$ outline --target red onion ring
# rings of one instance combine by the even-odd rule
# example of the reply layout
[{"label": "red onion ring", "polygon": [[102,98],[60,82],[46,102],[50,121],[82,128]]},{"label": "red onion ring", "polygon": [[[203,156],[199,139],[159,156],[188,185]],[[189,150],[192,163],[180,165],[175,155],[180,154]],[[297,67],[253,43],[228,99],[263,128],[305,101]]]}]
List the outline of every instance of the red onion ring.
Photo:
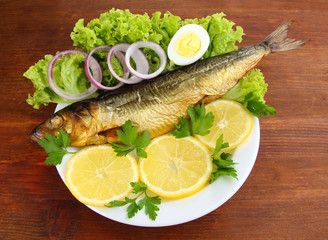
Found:
[{"label": "red onion ring", "polygon": [[[130,46],[127,50],[125,56],[125,61],[128,68],[131,73],[135,76],[144,79],[149,79],[153,78],[157,76],[165,69],[167,60],[166,54],[163,48],[161,47],[157,44],[151,41],[143,42],[145,41],[138,41],[134,43],[130,45]],[[130,64],[130,58],[133,53],[140,48],[149,48],[153,50],[159,55],[161,63],[160,67],[154,72],[150,74],[145,74],[141,72],[134,70]]]},{"label": "red onion ring", "polygon": [[[127,65],[125,60],[123,56],[123,60],[121,57],[118,53],[122,51],[125,52],[129,49],[130,45],[131,44],[124,43],[120,43],[115,45],[109,50],[107,61],[108,67],[110,71],[114,78],[115,78],[119,81],[128,84],[133,84],[141,82],[143,79],[133,75],[129,78],[123,77],[123,78],[118,76],[115,72],[111,64],[111,60],[114,55],[118,57],[122,64],[124,69],[127,69]],[[130,55],[133,59],[135,61],[137,70],[141,72],[143,74],[148,73],[150,68],[148,60],[144,54],[141,50],[139,50],[134,52],[132,56]]]},{"label": "red onion ring", "polygon": [[[54,80],[53,75],[54,66],[58,60],[59,59],[64,56],[74,54],[82,54],[86,56],[87,56],[87,53],[77,50],[66,50],[55,55],[49,63],[47,71],[47,73],[49,84],[53,91],[58,95],[63,98],[74,101],[81,100],[90,96],[98,90],[95,86],[91,85],[89,89],[87,89],[84,93],[78,94],[68,94],[59,89]],[[102,78],[102,72],[101,67],[94,57],[92,57],[91,60],[92,61],[90,66],[95,76],[95,80],[101,82]]]},{"label": "red onion ring", "polygon": [[[113,90],[118,88],[122,86],[124,84],[121,82],[119,82],[116,86],[112,87],[108,87],[101,84],[101,80],[100,82],[95,79],[92,75],[90,69],[90,59],[93,59],[92,54],[95,52],[102,50],[110,51],[111,47],[104,45],[105,46],[100,46],[95,48],[90,51],[86,58],[85,63],[85,69],[84,67],[87,76],[91,83],[96,87],[103,90]],[[129,73],[126,67],[124,65],[124,76],[122,77],[127,77]],[[125,60],[124,59],[124,56],[121,54],[122,55],[117,57],[122,61],[121,59]],[[114,77],[117,79],[115,76]]]}]

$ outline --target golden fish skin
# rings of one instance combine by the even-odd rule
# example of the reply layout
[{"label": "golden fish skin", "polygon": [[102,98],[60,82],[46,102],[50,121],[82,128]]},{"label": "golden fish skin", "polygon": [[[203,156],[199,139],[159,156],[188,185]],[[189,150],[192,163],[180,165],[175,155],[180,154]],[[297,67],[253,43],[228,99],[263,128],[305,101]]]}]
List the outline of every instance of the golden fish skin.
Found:
[{"label": "golden fish skin", "polygon": [[286,38],[289,22],[281,25],[260,44],[248,47],[222,55],[204,59],[175,71],[164,74],[151,80],[146,80],[136,85],[126,85],[114,92],[107,92],[96,98],[74,103],[59,111],[35,128],[30,135],[33,140],[37,141],[49,134],[55,134],[61,129],[66,130],[71,138],[71,146],[81,146],[117,142],[116,130],[120,128],[127,120],[131,120],[140,132],[148,130],[152,138],[159,136],[173,130],[179,122],[180,116],[186,116],[188,107],[193,106],[202,101],[209,103],[219,98],[235,85],[239,80],[259,63],[263,57],[272,52],[284,51],[302,46],[306,43]]}]

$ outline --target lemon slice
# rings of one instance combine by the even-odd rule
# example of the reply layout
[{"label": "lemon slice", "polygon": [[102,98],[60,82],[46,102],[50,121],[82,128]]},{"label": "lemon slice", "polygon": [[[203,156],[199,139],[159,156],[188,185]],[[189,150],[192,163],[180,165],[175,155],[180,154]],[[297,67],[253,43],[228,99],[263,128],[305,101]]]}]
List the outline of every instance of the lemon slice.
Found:
[{"label": "lemon slice", "polygon": [[92,206],[103,206],[111,201],[123,199],[126,196],[132,191],[132,188],[129,183],[138,181],[139,175],[138,170],[138,166],[134,157],[129,154],[124,157],[117,157],[113,149],[110,145],[99,145],[84,148],[73,155],[69,160],[66,170],[65,181],[72,194],[82,203]]},{"label": "lemon slice", "polygon": [[191,137],[178,139],[173,136],[168,134],[154,139],[145,150],[148,156],[147,158],[140,158],[139,163],[140,178],[147,184],[149,190],[161,197],[165,198],[176,199],[189,196],[199,191],[208,182],[212,169],[212,160],[208,148],[195,138]]},{"label": "lemon slice", "polygon": [[227,150],[235,148],[243,142],[249,135],[252,129],[253,125],[253,118],[245,108],[240,103],[230,100],[217,100],[205,106],[206,112],[212,112],[214,116],[214,120],[213,125],[210,129],[210,133],[204,136],[197,135],[197,138],[211,149],[215,148],[216,141],[223,133],[223,141],[229,143],[229,148],[224,149]]}]

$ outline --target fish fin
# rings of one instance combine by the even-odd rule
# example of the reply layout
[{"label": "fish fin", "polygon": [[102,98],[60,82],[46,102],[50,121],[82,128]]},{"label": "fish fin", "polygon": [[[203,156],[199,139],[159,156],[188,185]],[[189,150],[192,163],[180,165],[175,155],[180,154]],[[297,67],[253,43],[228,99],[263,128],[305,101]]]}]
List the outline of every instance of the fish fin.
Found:
[{"label": "fish fin", "polygon": [[108,143],[118,142],[118,136],[116,132],[117,129],[120,129],[118,128],[112,128],[114,129],[110,129],[88,137],[84,145],[82,146],[91,145],[98,145]]},{"label": "fish fin", "polygon": [[117,127],[119,128],[114,128],[103,131],[98,133],[98,136],[104,137],[108,139],[108,142],[113,142],[117,141],[118,136],[117,134],[117,130],[121,130],[121,127]]},{"label": "fish fin", "polygon": [[288,26],[294,21],[290,21],[280,25],[279,27],[264,39],[263,44],[264,44],[270,47],[271,51],[272,52],[276,52],[285,51],[293,49],[295,49],[302,46],[307,43],[306,41],[298,40],[287,38],[287,34]]},{"label": "fish fin", "polygon": [[201,101],[200,100],[198,104],[201,104],[203,101],[205,104],[210,103],[220,98],[223,94],[218,94],[220,95],[209,95],[205,96]]}]

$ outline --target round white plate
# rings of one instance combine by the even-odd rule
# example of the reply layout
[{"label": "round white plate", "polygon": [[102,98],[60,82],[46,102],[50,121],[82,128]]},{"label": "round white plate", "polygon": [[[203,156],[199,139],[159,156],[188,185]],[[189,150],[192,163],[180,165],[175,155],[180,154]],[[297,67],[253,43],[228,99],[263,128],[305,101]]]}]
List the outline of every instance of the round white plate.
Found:
[{"label": "round white plate", "polygon": [[[148,216],[144,214],[144,209],[140,210],[134,217],[129,219],[126,210],[127,206],[110,208],[104,207],[97,207],[87,206],[92,210],[105,217],[121,223],[138,226],[151,227],[157,227],[175,225],[191,221],[201,217],[213,211],[222,205],[236,193],[246,180],[250,173],[255,163],[259,147],[260,137],[260,127],[258,118],[254,117],[254,122],[252,132],[242,145],[238,146],[233,153],[232,159],[237,163],[234,167],[236,169],[239,181],[229,176],[221,176],[211,184],[207,184],[201,191],[189,197],[176,200],[170,200],[162,199],[162,202],[159,206],[160,209],[157,213],[158,215],[155,221],[150,220]],[[71,155],[66,155],[60,165],[57,165],[57,171],[65,184],[65,174],[67,162]],[[64,107],[64,104],[58,104],[56,110],[56,111]],[[69,151],[75,151],[80,148],[70,147]]]}]

